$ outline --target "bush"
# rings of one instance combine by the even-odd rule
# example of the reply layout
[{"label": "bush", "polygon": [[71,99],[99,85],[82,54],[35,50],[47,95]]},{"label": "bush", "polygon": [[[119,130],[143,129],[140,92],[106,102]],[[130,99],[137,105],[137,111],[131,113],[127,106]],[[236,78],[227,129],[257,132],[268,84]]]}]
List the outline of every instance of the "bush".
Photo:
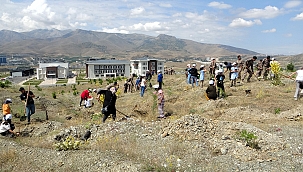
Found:
[{"label": "bush", "polygon": [[70,136],[66,138],[65,141],[55,144],[55,146],[56,150],[60,151],[65,150],[63,151],[72,150],[78,150],[80,147],[80,141],[75,141],[75,138],[71,136]]},{"label": "bush", "polygon": [[251,133],[246,130],[242,130],[241,132],[236,133],[238,139],[239,139],[245,142],[247,144],[245,145],[255,149],[260,149],[259,145],[258,147],[258,142],[256,141],[257,137],[258,136],[256,136],[252,133]]},{"label": "bush", "polygon": [[290,62],[287,66],[287,71],[294,72],[294,65],[291,63]]},{"label": "bush", "polygon": [[56,99],[56,92],[53,92],[52,95],[53,98]]}]

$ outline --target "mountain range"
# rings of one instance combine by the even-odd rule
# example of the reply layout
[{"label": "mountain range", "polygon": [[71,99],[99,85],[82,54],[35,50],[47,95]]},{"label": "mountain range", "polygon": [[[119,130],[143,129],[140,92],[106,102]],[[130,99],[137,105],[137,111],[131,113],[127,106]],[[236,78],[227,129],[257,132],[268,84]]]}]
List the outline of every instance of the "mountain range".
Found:
[{"label": "mountain range", "polygon": [[173,36],[161,34],[156,37],[140,34],[129,34],[109,33],[84,30],[58,30],[54,29],[50,30],[39,29],[28,32],[18,32],[6,30],[0,30],[0,54],[15,54],[26,53],[52,57],[59,56],[66,56],[70,57],[77,56],[104,57],[108,56],[127,59],[148,55],[153,57],[170,59],[175,58],[200,58],[226,56],[235,56],[239,54],[244,55],[258,55],[259,53],[245,49],[219,44],[206,44],[184,39],[179,39]]}]

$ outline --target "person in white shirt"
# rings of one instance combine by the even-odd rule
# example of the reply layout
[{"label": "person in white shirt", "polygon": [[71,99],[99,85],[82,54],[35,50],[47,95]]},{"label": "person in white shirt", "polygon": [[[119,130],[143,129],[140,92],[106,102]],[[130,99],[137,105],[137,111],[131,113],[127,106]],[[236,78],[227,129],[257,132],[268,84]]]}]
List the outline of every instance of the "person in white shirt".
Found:
[{"label": "person in white shirt", "polygon": [[0,125],[0,134],[3,136],[9,136],[9,134],[15,135],[19,135],[19,133],[15,133],[11,128],[9,122],[7,120],[3,121]]},{"label": "person in white shirt", "polygon": [[297,74],[296,79],[296,90],[294,95],[294,99],[297,100],[300,98],[300,89],[303,89],[302,86],[303,88],[303,66],[302,68],[298,70],[290,75],[289,74],[289,78],[295,74]]},{"label": "person in white shirt", "polygon": [[141,83],[140,82],[141,89],[140,96],[143,97],[146,87],[146,81],[145,76],[142,76]]}]

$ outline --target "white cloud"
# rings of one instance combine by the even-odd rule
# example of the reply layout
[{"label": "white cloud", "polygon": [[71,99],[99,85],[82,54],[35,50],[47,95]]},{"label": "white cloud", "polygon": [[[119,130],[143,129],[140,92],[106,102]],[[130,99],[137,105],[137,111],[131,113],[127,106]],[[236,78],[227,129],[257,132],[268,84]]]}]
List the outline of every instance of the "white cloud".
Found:
[{"label": "white cloud", "polygon": [[166,30],[169,28],[162,27],[160,22],[150,22],[152,23],[148,23],[142,24],[143,23],[134,24],[134,25],[129,27],[130,30],[141,31],[157,31]]},{"label": "white cloud", "polygon": [[259,20],[255,20],[251,21],[251,20],[248,21],[241,18],[236,18],[238,19],[234,19],[229,25],[231,27],[250,27],[254,25],[260,25],[263,23]]},{"label": "white cloud", "polygon": [[142,7],[136,7],[138,8],[131,9],[131,10],[130,14],[133,15],[137,15],[141,14],[146,10]]},{"label": "white cloud", "polygon": [[290,33],[286,34],[285,33],[285,37],[292,37],[292,34]]},{"label": "white cloud", "polygon": [[299,20],[303,20],[303,12],[299,14],[295,17],[290,20],[294,20],[293,21]]},{"label": "white cloud", "polygon": [[173,6],[171,4],[167,3],[160,3],[159,6],[162,7],[171,8]]},{"label": "white cloud", "polygon": [[129,31],[121,29],[116,28],[110,29],[106,28],[104,28],[103,27],[102,32],[112,33],[116,33],[129,34]]},{"label": "white cloud", "polygon": [[10,22],[10,14],[7,13],[3,13],[0,19],[1,20],[4,22]]},{"label": "white cloud", "polygon": [[223,3],[224,2],[218,2],[214,1],[210,3],[209,2],[208,6],[211,7],[222,9],[227,9],[233,7],[231,5]]},{"label": "white cloud", "polygon": [[286,8],[293,8],[298,6],[303,2],[299,0],[291,0],[293,1],[289,1],[283,6]]},{"label": "white cloud", "polygon": [[271,6],[267,6],[263,9],[251,9],[246,11],[239,14],[242,18],[263,18],[267,19],[276,17],[280,14],[283,13],[276,7]]},{"label": "white cloud", "polygon": [[274,27],[273,29],[261,31],[264,33],[272,33],[276,32],[276,29]]}]

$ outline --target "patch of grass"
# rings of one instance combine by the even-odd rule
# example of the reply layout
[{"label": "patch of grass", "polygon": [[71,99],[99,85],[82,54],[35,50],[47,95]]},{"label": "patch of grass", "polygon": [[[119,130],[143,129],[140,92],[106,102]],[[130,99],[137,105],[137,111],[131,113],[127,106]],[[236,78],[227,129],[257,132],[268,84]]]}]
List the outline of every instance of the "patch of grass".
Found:
[{"label": "patch of grass", "polygon": [[32,79],[28,81],[27,80],[24,84],[23,82],[23,85],[30,85],[28,84],[33,85],[38,85],[42,82],[44,81],[42,80]]},{"label": "patch of grass", "polygon": [[5,149],[5,148],[1,150],[0,155],[0,164],[3,164],[13,162],[17,157],[16,150],[12,149]]},{"label": "patch of grass", "polygon": [[68,79],[58,79],[56,82],[56,84],[66,84],[68,81]]},{"label": "patch of grass", "polygon": [[275,114],[280,114],[281,111],[280,108],[276,108],[275,110]]}]

